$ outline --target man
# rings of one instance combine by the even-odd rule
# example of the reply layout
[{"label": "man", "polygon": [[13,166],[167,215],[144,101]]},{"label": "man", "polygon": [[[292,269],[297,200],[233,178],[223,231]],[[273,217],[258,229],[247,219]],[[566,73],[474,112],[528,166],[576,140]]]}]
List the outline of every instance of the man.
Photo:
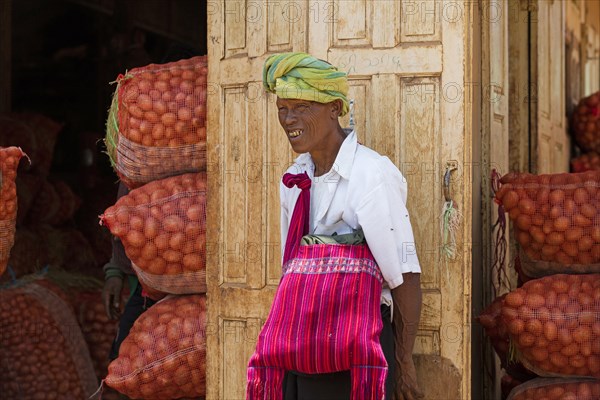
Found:
[{"label": "man", "polygon": [[[266,90],[276,94],[279,120],[294,151],[300,155],[284,177],[281,187],[281,234],[284,251],[284,274],[269,317],[260,335],[257,350],[249,364],[249,391],[263,384],[270,375],[258,376],[257,371],[274,366],[280,368],[286,363],[269,353],[280,351],[288,353],[298,347],[273,349],[269,342],[272,332],[290,330],[271,318],[279,307],[289,307],[289,312],[294,313],[294,305],[277,304],[284,299],[297,298],[284,293],[298,289],[290,285],[287,273],[290,261],[299,254],[298,236],[293,232],[305,223],[303,242],[316,243],[332,243],[367,244],[385,283],[380,293],[381,317],[360,320],[360,316],[350,316],[381,333],[379,340],[389,368],[385,385],[386,399],[391,399],[394,391],[398,400],[422,398],[422,393],[418,387],[412,355],[421,310],[420,268],[417,256],[414,252],[414,238],[406,207],[407,189],[405,179],[389,159],[358,143],[356,132],[342,129],[338,119],[349,111],[347,75],[328,63],[304,53],[284,53],[270,56],[264,65],[263,82]],[[282,386],[284,399],[324,399],[375,398],[379,395],[376,382],[367,379],[370,393],[354,393],[361,387],[352,382],[359,376],[344,369],[325,374],[313,373],[318,370],[331,370],[331,366],[318,365],[319,361],[312,367],[303,367],[306,371],[287,370]],[[346,291],[319,292],[321,302],[333,297],[350,298],[359,292],[353,289]],[[378,348],[374,348],[366,359],[372,360],[371,369],[381,369],[377,359]],[[317,321],[327,321],[332,314],[317,316],[313,313],[296,321],[313,318]],[[340,334],[339,329],[332,329],[333,342],[349,340]],[[270,394],[261,395],[258,389],[249,398],[270,398]],[[370,293],[364,292],[359,294],[364,301],[368,301]],[[304,303],[313,304],[313,300],[302,296]],[[360,260],[361,265],[368,266],[368,260]],[[305,357],[302,353],[285,357]],[[301,315],[307,306],[299,305]],[[358,279],[360,287],[367,281]],[[326,279],[317,285],[327,285]],[[331,309],[339,310],[338,304]]]}]

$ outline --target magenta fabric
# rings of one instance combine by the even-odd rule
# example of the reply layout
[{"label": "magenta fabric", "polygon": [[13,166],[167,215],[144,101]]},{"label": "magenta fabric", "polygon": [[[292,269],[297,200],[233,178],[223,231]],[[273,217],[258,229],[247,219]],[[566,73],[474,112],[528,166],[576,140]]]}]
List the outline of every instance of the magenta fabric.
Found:
[{"label": "magenta fabric", "polygon": [[301,238],[308,233],[309,229],[310,203],[310,195],[311,181],[307,173],[305,172],[301,174],[297,174],[285,173],[282,179],[283,182],[289,189],[296,185],[301,191],[296,203],[292,216],[291,221],[286,240],[283,259],[283,265],[295,255],[300,245]]},{"label": "magenta fabric", "polygon": [[[283,263],[283,275],[279,285],[268,317],[259,335],[256,350],[248,363],[247,400],[283,400],[282,384],[285,371],[291,370],[309,374],[327,373],[350,370],[352,386],[351,391],[351,400],[380,400],[384,399],[387,364],[379,340],[382,327],[380,304],[383,277],[367,245],[320,244],[304,246],[299,246],[300,238],[296,233],[289,233],[286,245],[292,248],[289,261]],[[299,232],[303,224],[297,220],[308,214],[309,209],[304,207],[299,199],[295,207],[291,225]],[[291,247],[290,240],[298,241],[298,245]],[[304,214],[295,214],[300,207]]]},{"label": "magenta fabric", "polygon": [[379,340],[382,324],[380,313],[380,303],[382,276],[367,246],[319,244],[299,247],[297,256],[284,265],[284,274],[279,286],[269,315],[258,338],[257,349],[249,362],[247,400],[278,400],[282,398],[282,383],[284,372],[290,370],[311,374],[351,370],[352,400],[383,400],[387,365]]}]

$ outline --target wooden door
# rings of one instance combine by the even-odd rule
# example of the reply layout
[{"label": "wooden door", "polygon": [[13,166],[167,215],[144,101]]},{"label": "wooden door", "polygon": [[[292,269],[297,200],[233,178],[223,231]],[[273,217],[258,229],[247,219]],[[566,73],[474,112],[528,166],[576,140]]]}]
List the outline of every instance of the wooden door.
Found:
[{"label": "wooden door", "polygon": [[[208,128],[209,187],[207,245],[208,314],[207,351],[207,399],[244,399],[247,362],[254,349],[256,337],[268,313],[280,275],[279,213],[278,186],[281,175],[294,158],[278,123],[273,96],[265,95],[261,87],[262,65],[269,54],[286,51],[305,51],[333,63],[350,74],[350,96],[355,100],[356,124],[361,142],[388,156],[401,170],[408,181],[409,197],[408,203],[423,271],[424,303],[415,357],[420,380],[428,398],[470,398],[471,197],[471,144],[472,132],[466,117],[471,95],[469,55],[474,2],[425,0],[417,1],[359,0],[261,1],[227,0],[208,4],[208,55],[209,61]],[[443,203],[442,178],[448,161],[459,168],[452,176],[450,193],[465,216],[457,234],[458,256],[446,264],[441,261],[439,218]]]},{"label": "wooden door", "polygon": [[532,134],[537,157],[534,157],[534,172],[541,173],[567,172],[569,168],[570,146],[567,134],[565,99],[565,2],[561,0],[533,0],[534,10],[531,21],[531,58],[532,78],[534,94],[532,98]]},{"label": "wooden door", "polygon": [[585,65],[582,61],[582,51],[585,47],[585,40],[582,40],[583,30],[583,23],[585,20],[585,3],[581,0],[569,0],[566,4],[565,54],[565,94],[566,102],[565,106],[568,119],[581,98],[584,88]]},{"label": "wooden door", "polygon": [[[495,169],[501,175],[509,171],[509,24],[510,16],[517,21],[522,18],[521,12],[511,16],[511,11],[519,11],[519,4],[502,0],[493,0],[484,3],[482,22],[482,105],[482,163],[484,167],[482,173],[488,175],[483,177],[482,204],[483,216],[483,235],[486,239],[483,245],[484,253],[481,280],[473,282],[474,288],[480,288],[482,303],[473,305],[477,315],[498,296],[508,291],[511,281],[505,280],[498,282],[498,276],[509,276],[510,274],[499,274],[500,267],[508,271],[508,260],[510,260],[510,250],[505,256],[505,265],[501,265],[494,251],[495,236],[500,232],[490,229],[498,218],[497,207],[493,201],[490,180],[491,169]],[[496,372],[491,381],[486,381],[480,398],[500,398],[500,363],[489,346],[478,354],[474,348],[474,365],[476,356],[483,358],[481,365],[485,365],[486,370]],[[479,339],[482,350],[488,339],[474,338]],[[509,242],[509,230],[506,230],[505,239]],[[511,10],[509,6],[516,7]]]},{"label": "wooden door", "polygon": [[[584,38],[582,51],[583,57],[583,96],[588,96],[599,90],[600,86],[600,34],[595,26],[588,22],[586,22],[582,27],[582,34]],[[596,9],[595,17],[600,18]]]}]

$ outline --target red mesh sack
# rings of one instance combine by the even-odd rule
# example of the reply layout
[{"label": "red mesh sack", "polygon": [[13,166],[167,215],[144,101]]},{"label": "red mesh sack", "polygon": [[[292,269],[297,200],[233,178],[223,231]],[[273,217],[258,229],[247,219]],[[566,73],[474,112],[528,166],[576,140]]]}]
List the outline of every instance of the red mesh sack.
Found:
[{"label": "red mesh sack", "polygon": [[[110,320],[106,314],[102,298],[102,292],[103,282],[86,274],[75,273],[57,268],[50,268],[41,275],[43,279],[35,280],[36,284],[40,284],[54,292],[69,305],[73,311],[89,350],[93,367],[97,377],[103,379],[107,374],[111,346],[117,332],[118,322]],[[126,303],[130,292],[126,286],[121,293],[122,304]],[[28,280],[29,276],[22,279]]]},{"label": "red mesh sack", "polygon": [[540,175],[534,175],[526,173],[510,173],[501,179],[502,186],[496,194],[496,201],[503,206],[513,223],[515,237],[519,245],[519,253],[522,271],[526,275],[533,278],[556,273],[593,273],[600,272],[600,189],[600,171],[588,171],[581,173],[571,173]]},{"label": "red mesh sack", "polygon": [[41,238],[40,243],[42,259],[44,265],[51,265],[57,267],[61,267],[65,265],[65,261],[68,255],[70,255],[73,251],[64,240],[61,230],[48,224],[35,225],[35,233]]},{"label": "red mesh sack", "polygon": [[508,400],[596,400],[600,399],[600,382],[596,380],[582,379],[539,378],[527,382],[514,388],[509,395]]},{"label": "red mesh sack", "polygon": [[206,169],[206,130],[205,126],[206,114],[207,62],[206,55],[164,64],[151,64],[145,67],[133,69],[117,79],[117,85],[108,117],[105,142],[112,165],[120,179],[131,189],[155,180],[183,173],[198,172]]},{"label": "red mesh sack", "polygon": [[504,374],[501,379],[501,389],[502,399],[507,399],[511,391],[515,388],[523,383],[519,380],[515,378],[508,374]]},{"label": "red mesh sack", "polygon": [[0,275],[2,275],[6,269],[11,249],[14,243],[15,228],[16,224],[17,208],[16,173],[19,162],[21,158],[24,154],[20,148],[16,147],[0,148]]},{"label": "red mesh sack", "polygon": [[55,292],[35,283],[29,283],[24,285],[0,290],[0,390],[3,399],[84,399],[91,395],[97,386],[96,380],[87,348],[70,306],[61,299]]},{"label": "red mesh sack", "polygon": [[[102,261],[97,260],[95,251],[91,243],[78,229],[68,227],[64,227],[57,231],[62,245],[66,250],[62,259],[62,267],[67,270],[72,271],[76,271],[93,275],[103,265]],[[72,250],[77,248],[77,252]]]},{"label": "red mesh sack", "polygon": [[188,295],[184,296],[170,296],[152,306],[138,318],[120,348],[119,357],[108,366],[109,373],[104,382],[109,386],[132,398],[138,398],[160,400],[169,400],[184,397],[192,397],[205,396],[206,388],[205,382],[206,364],[206,297],[202,295]]},{"label": "red mesh sack", "polygon": [[29,173],[19,173],[16,178],[18,203],[17,222],[16,220],[17,225],[23,224],[27,217],[28,213],[39,190],[41,178],[37,175]]},{"label": "red mesh sack", "polygon": [[167,293],[157,290],[149,286],[141,280],[139,280],[142,289],[142,293],[145,297],[146,296],[155,301],[157,301],[161,300],[167,296]]},{"label": "red mesh sack", "polygon": [[81,204],[81,200],[73,191],[70,186],[63,181],[59,180],[53,183],[54,189],[59,198],[59,207],[57,211],[50,220],[49,223],[53,225],[60,225],[72,219],[79,208]]},{"label": "red mesh sack", "polygon": [[[9,115],[0,115],[0,147],[18,147],[22,149],[24,153],[30,155],[35,160],[34,154],[37,152],[37,144],[34,131],[23,121],[21,121]],[[35,166],[35,161],[32,162],[20,164],[19,168],[19,172],[32,171]]]},{"label": "red mesh sack", "polygon": [[70,186],[63,181],[59,180],[53,182],[42,178],[37,181],[38,188],[28,211],[27,221],[30,223],[47,223],[51,225],[61,225],[71,220],[81,204],[81,200],[73,191]]},{"label": "red mesh sack", "polygon": [[45,266],[44,261],[45,257],[42,253],[41,242],[40,236],[30,229],[25,227],[20,227],[16,229],[14,243],[10,253],[9,263],[15,276],[19,278],[25,275],[38,271]]},{"label": "red mesh sack", "polygon": [[26,113],[17,113],[13,114],[14,118],[18,119],[28,125],[34,134],[36,143],[36,151],[32,156],[35,160],[34,168],[35,172],[44,177],[48,176],[51,168],[55,147],[58,137],[64,126],[64,124],[56,121],[42,114],[28,112]]},{"label": "red mesh sack", "polygon": [[505,295],[497,297],[488,307],[486,307],[476,319],[482,326],[491,342],[492,346],[500,358],[502,360],[506,360],[508,355],[510,342],[506,326],[501,316],[502,305],[504,300]]},{"label": "red mesh sack", "polygon": [[490,340],[492,346],[500,359],[501,365],[512,378],[518,378],[521,382],[537,377],[535,375],[516,360],[511,359],[510,348],[510,338],[508,333],[507,326],[504,321],[501,314],[503,302],[506,295],[503,295],[496,298],[476,319],[484,329],[486,334]]},{"label": "red mesh sack", "polygon": [[61,197],[58,193],[54,185],[49,181],[43,178],[40,182],[39,189],[35,197],[29,210],[27,221],[30,223],[40,224],[38,223],[46,223],[51,224],[57,216],[61,208]]},{"label": "red mesh sack", "polygon": [[[117,322],[109,320],[102,301],[102,289],[94,291],[78,291],[74,293],[72,303],[75,308],[78,321],[81,327],[84,338],[90,350],[90,354],[96,376],[102,380],[107,374],[109,362],[109,356],[112,344],[117,332]],[[123,298],[123,305],[127,299]]]},{"label": "red mesh sack", "polygon": [[61,300],[69,309],[73,313],[75,309],[74,308],[71,301],[69,296],[61,286],[51,279],[44,273],[35,275],[37,274],[28,275],[22,278],[21,282],[31,282],[46,289],[51,292]]},{"label": "red mesh sack", "polygon": [[521,286],[525,283],[536,278],[532,278],[526,275],[522,268],[521,263],[519,256],[516,256],[514,260],[514,266],[515,270],[517,273],[517,287]]},{"label": "red mesh sack", "polygon": [[100,218],[100,223],[107,226],[113,235],[120,238],[141,282],[150,287],[161,292],[178,294],[191,293],[202,293],[206,291],[205,257],[205,233],[206,173],[195,173],[176,176],[152,182],[134,190],[119,199],[114,206],[109,207]]},{"label": "red mesh sack", "polygon": [[573,112],[571,125],[572,133],[577,144],[585,151],[591,151],[600,152],[600,91],[593,94],[580,100]]},{"label": "red mesh sack", "polygon": [[517,357],[526,368],[540,376],[580,376],[600,378],[600,274],[582,275],[565,275],[559,274],[530,281],[519,288],[506,295],[502,308],[502,316],[507,326],[511,342],[517,352]]},{"label": "red mesh sack", "polygon": [[595,152],[591,152],[582,155],[578,157],[571,159],[571,172],[583,172],[591,170],[600,170],[600,155]]}]

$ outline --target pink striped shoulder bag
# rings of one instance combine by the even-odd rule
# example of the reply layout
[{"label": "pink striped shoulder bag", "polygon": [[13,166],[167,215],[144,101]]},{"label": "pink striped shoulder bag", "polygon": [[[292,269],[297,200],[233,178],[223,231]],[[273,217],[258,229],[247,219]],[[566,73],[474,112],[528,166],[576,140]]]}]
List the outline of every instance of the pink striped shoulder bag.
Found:
[{"label": "pink striped shoulder bag", "polygon": [[383,400],[387,366],[379,340],[382,327],[380,311],[380,299],[383,279],[380,271],[367,245],[323,244],[300,245],[301,237],[308,233],[308,223],[311,181],[306,173],[296,175],[284,174],[283,181],[287,187],[299,186],[301,193],[294,209],[284,251],[283,272],[269,315],[259,335],[255,352],[250,359],[247,374],[247,400],[283,400],[282,385],[285,371],[296,371],[307,374],[329,373],[349,370],[351,375],[351,400]]}]

